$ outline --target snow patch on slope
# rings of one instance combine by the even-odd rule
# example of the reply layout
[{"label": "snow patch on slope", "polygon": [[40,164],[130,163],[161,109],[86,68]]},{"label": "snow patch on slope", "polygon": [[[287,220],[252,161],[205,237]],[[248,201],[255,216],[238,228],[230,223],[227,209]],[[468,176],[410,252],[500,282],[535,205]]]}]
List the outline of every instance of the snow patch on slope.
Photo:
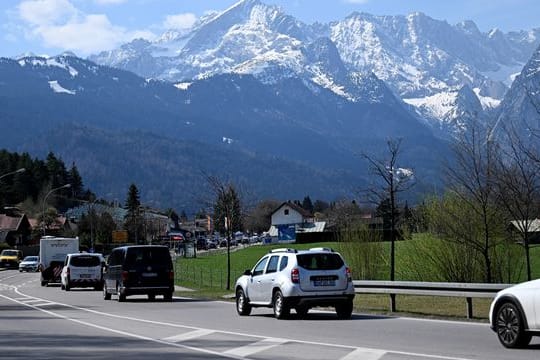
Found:
[{"label": "snow patch on slope", "polygon": [[59,84],[57,80],[52,80],[54,81],[48,81],[50,88],[56,93],[63,93],[73,95],[77,94],[76,93],[76,92],[72,90],[69,90],[63,87]]}]

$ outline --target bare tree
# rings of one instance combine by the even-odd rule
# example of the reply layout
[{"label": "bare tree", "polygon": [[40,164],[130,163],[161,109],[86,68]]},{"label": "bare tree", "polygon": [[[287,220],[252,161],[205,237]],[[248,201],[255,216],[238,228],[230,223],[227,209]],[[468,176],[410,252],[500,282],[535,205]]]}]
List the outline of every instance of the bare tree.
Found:
[{"label": "bare tree", "polygon": [[389,139],[387,142],[387,158],[379,159],[363,153],[362,156],[368,162],[370,171],[376,178],[377,182],[362,192],[367,196],[369,203],[378,204],[388,199],[390,203],[390,222],[391,238],[390,261],[390,280],[395,281],[395,246],[397,226],[398,210],[398,195],[403,192],[410,189],[414,184],[414,179],[412,170],[398,167],[398,160],[401,153],[401,147],[402,139]]},{"label": "bare tree", "polygon": [[213,205],[214,211],[214,222],[216,230],[226,233],[227,241],[227,278],[226,289],[230,290],[231,275],[230,254],[231,235],[236,231],[242,229],[242,211],[240,199],[236,186],[232,183],[226,183],[214,176],[207,176],[207,180],[215,196],[215,200]]},{"label": "bare tree", "polygon": [[497,183],[500,203],[508,213],[513,221],[521,240],[525,253],[527,280],[531,281],[530,246],[530,239],[533,228],[533,219],[539,215],[540,181],[539,162],[536,147],[529,141],[524,141],[512,125],[508,124],[504,128],[505,141],[504,154],[500,158],[497,169]]},{"label": "bare tree", "polygon": [[[489,131],[481,126],[476,118],[468,123],[467,130],[463,132],[453,147],[455,158],[453,163],[447,166],[445,173],[449,183],[450,192],[458,198],[463,206],[468,208],[466,212],[456,209],[464,214],[478,217],[478,229],[471,229],[465,232],[459,227],[445,228],[446,234],[450,240],[467,245],[482,255],[485,266],[484,280],[492,283],[492,250],[497,244],[494,228],[500,225],[500,215],[497,205],[497,192],[496,192],[494,171],[498,156],[497,146],[488,135]],[[462,218],[472,225],[476,222],[465,218],[459,213],[447,215],[457,218]]]}]

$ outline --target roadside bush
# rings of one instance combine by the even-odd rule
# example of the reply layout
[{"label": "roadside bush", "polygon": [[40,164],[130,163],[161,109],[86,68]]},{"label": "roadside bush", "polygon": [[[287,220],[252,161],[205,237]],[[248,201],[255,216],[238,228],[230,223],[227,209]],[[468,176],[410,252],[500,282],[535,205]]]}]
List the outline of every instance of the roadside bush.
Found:
[{"label": "roadside bush", "polygon": [[381,265],[385,265],[384,251],[385,247],[381,240],[381,234],[369,229],[364,225],[352,225],[342,231],[338,237],[338,250],[342,255],[352,270],[354,279],[369,280],[380,279],[382,270]]},{"label": "roadside bush", "polygon": [[401,266],[398,271],[402,280],[416,281],[445,282],[474,282],[481,281],[483,265],[479,263],[476,253],[464,245],[438,238],[429,234],[417,234],[414,240],[409,240],[406,248],[401,251],[400,255],[402,259]]}]

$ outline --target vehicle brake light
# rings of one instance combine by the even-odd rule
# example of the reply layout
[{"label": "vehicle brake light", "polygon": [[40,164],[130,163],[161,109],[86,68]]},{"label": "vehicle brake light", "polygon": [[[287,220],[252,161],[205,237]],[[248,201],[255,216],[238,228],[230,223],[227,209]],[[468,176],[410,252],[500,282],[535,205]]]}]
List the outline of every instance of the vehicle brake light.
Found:
[{"label": "vehicle brake light", "polygon": [[122,279],[123,283],[124,282],[128,281],[129,276],[129,272],[127,271],[123,271],[121,275]]},{"label": "vehicle brake light", "polygon": [[352,273],[350,268],[348,267],[346,267],[346,274],[348,282],[352,282]]},{"label": "vehicle brake light", "polygon": [[170,280],[174,280],[174,271],[169,271],[169,278]]},{"label": "vehicle brake light", "polygon": [[297,268],[293,268],[291,271],[291,281],[294,283],[299,283],[300,281],[299,270]]}]

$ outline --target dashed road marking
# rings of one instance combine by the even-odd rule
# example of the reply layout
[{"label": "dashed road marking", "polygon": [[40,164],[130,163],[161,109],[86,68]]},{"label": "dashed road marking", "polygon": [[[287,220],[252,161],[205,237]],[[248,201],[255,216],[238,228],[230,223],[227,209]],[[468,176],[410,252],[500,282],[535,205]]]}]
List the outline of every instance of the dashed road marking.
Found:
[{"label": "dashed road marking", "polygon": [[283,344],[289,341],[285,339],[270,338],[264,339],[260,341],[255,342],[245,346],[231,349],[224,352],[226,354],[234,355],[242,357],[247,357],[254,354],[264,351]]},{"label": "dashed road marking", "polygon": [[196,338],[204,336],[209,335],[215,332],[216,331],[204,329],[200,329],[200,330],[191,331],[189,332],[180,334],[162,339],[164,341],[176,343]]},{"label": "dashed road marking", "polygon": [[382,358],[387,352],[385,351],[372,349],[358,348],[357,349],[348,354],[340,359],[341,360],[378,360]]}]

